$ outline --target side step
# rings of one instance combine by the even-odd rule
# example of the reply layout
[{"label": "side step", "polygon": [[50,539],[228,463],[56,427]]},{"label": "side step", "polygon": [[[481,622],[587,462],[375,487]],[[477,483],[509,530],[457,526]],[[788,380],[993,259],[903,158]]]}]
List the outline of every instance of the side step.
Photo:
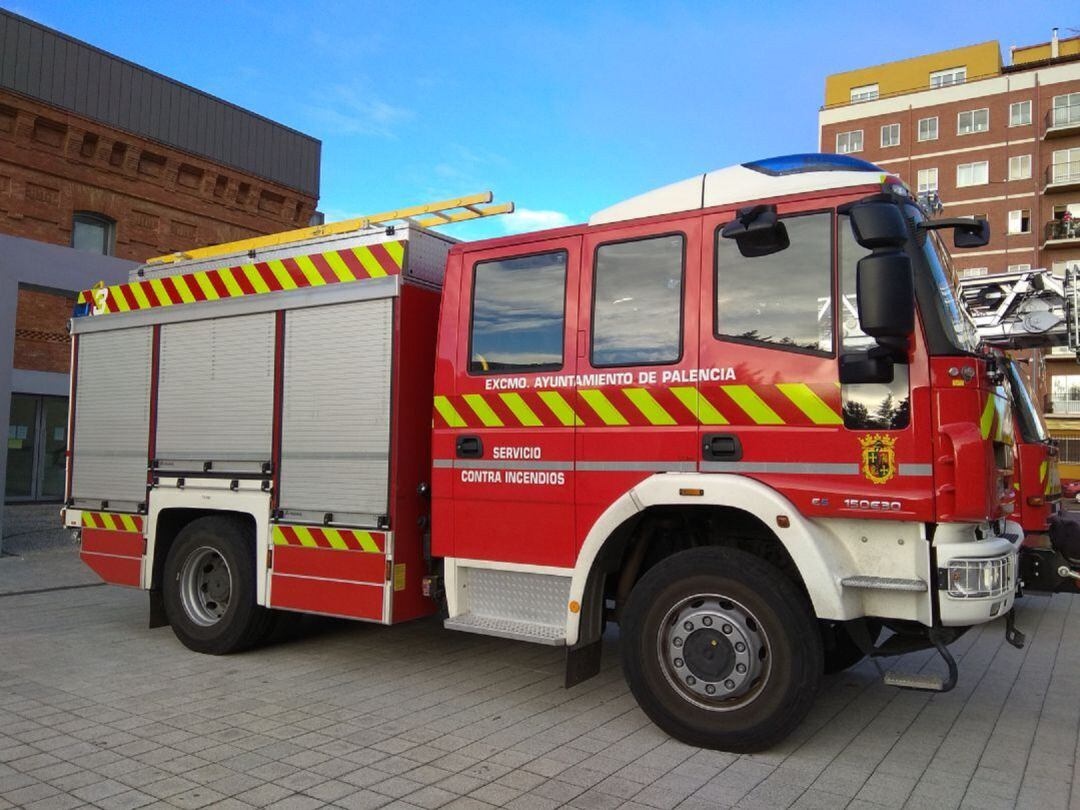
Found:
[{"label": "side step", "polygon": [[931,674],[888,672],[883,674],[883,681],[886,685],[919,691],[944,692],[950,691],[956,686],[958,678],[958,668],[955,660],[937,630],[931,629],[929,638],[947,666],[947,677],[943,678],[936,674]]},{"label": "side step", "polygon": [[870,576],[850,576],[841,580],[841,584],[844,588],[912,592],[926,592],[928,588],[926,581],[920,578],[911,579]]},{"label": "side step", "polygon": [[554,646],[565,646],[565,627],[556,626],[510,619],[465,613],[444,621],[444,627],[448,629]]}]

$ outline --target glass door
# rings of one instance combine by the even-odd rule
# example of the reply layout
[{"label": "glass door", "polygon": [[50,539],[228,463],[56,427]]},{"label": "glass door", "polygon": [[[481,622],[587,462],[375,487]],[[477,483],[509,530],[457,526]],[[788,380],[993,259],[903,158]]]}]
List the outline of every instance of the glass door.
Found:
[{"label": "glass door", "polygon": [[50,397],[13,393],[8,429],[5,500],[11,502],[45,500],[61,500],[64,494],[65,474],[65,461],[68,400],[63,397]]}]

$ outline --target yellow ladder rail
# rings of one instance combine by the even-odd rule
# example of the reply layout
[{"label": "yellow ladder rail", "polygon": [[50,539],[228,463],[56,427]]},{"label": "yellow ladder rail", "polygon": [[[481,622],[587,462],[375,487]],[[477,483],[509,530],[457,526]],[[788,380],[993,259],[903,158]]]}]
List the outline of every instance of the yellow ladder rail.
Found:
[{"label": "yellow ladder rail", "polygon": [[514,202],[489,205],[494,197],[491,191],[398,209],[322,225],[308,227],[169,254],[149,259],[146,264],[167,264],[190,259],[205,259],[217,256],[263,249],[312,238],[349,233],[376,225],[400,220],[426,227],[431,227],[514,212]]}]

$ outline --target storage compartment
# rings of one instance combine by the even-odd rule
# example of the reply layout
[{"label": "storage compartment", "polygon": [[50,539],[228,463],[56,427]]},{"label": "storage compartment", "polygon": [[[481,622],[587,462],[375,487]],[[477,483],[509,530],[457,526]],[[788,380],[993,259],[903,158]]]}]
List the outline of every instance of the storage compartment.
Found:
[{"label": "storage compartment", "polygon": [[374,527],[384,525],[383,516],[388,515],[391,391],[393,299],[387,298],[288,311],[285,320],[284,377],[279,507],[287,518],[323,520],[325,513],[333,514],[333,522]]},{"label": "storage compartment", "polygon": [[78,337],[74,422],[71,496],[75,505],[98,508],[108,501],[109,508],[134,511],[146,501],[152,343],[152,328],[148,326],[83,334]]},{"label": "storage compartment", "polygon": [[156,445],[156,459],[161,472],[262,472],[272,457],[275,316],[272,312],[168,324],[161,326]]}]

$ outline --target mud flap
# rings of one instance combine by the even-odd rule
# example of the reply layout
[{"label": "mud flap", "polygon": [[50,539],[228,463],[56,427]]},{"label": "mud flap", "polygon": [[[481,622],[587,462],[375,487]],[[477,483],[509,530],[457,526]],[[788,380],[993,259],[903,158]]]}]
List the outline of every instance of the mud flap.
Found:
[{"label": "mud flap", "polygon": [[565,688],[570,688],[589,679],[600,672],[601,664],[602,640],[597,641],[573,648],[567,648],[565,666]]}]

